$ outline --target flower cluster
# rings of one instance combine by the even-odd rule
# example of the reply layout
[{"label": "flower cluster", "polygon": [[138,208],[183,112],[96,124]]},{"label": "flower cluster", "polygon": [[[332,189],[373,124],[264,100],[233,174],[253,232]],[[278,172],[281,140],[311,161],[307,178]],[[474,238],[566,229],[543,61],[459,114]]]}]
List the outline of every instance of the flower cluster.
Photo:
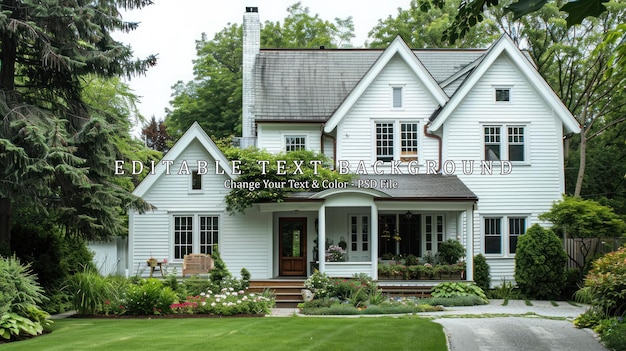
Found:
[{"label": "flower cluster", "polygon": [[325,260],[328,262],[341,262],[345,261],[346,257],[346,252],[342,247],[335,245],[330,245],[325,254]]},{"label": "flower cluster", "polygon": [[239,314],[264,314],[269,313],[274,304],[274,299],[269,293],[259,294],[252,293],[248,294],[243,290],[236,290],[232,288],[223,288],[220,292],[214,293],[210,290],[197,296],[188,296],[185,301],[173,304],[169,307],[176,313],[187,314],[203,313],[201,314],[221,315],[225,316]]},{"label": "flower cluster", "polygon": [[328,296],[329,292],[329,288],[331,283],[331,279],[324,273],[320,272],[316,270],[305,282],[305,287],[309,290],[314,293],[316,298],[322,298]]}]

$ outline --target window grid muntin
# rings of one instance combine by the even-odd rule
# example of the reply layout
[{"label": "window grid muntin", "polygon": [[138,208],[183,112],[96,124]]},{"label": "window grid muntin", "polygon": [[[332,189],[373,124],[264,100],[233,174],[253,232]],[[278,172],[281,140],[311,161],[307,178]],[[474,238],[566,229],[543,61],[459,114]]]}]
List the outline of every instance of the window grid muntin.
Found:
[{"label": "window grid muntin", "polygon": [[401,131],[401,161],[418,160],[418,140],[419,136],[418,127],[418,123],[400,123]]},{"label": "window grid muntin", "polygon": [[516,249],[519,236],[524,234],[526,230],[526,217],[508,217],[509,227],[508,229],[509,233],[509,253],[512,254],[516,253]]},{"label": "window grid muntin", "polygon": [[214,247],[218,245],[219,229],[219,216],[200,216],[200,226],[199,231],[200,243],[200,253],[205,254],[213,254]]},{"label": "window grid muntin", "polygon": [[306,149],[306,137],[304,136],[286,136],[285,139],[285,148],[286,152],[297,151]]},{"label": "window grid muntin", "polygon": [[490,217],[484,219],[484,228],[485,250],[485,254],[502,254],[502,218],[496,218]]},{"label": "window grid muntin", "polygon": [[501,159],[501,126],[485,126],[484,131],[485,160],[497,161]]},{"label": "window grid muntin", "polygon": [[174,216],[174,259],[180,259],[184,258],[184,255],[192,253],[193,249],[193,216]]},{"label": "window grid muntin", "polygon": [[526,128],[522,126],[508,126],[507,128],[509,161],[525,161],[524,149],[525,137],[524,133]]},{"label": "window grid muntin", "polygon": [[376,156],[377,160],[388,161],[393,160],[394,154],[394,123],[386,123],[376,123]]}]

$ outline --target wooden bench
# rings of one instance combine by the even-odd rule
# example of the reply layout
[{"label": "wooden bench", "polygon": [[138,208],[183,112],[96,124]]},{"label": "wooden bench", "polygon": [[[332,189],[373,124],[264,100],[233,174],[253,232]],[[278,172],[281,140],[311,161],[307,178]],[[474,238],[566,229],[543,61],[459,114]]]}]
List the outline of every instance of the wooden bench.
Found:
[{"label": "wooden bench", "polygon": [[182,271],[183,278],[188,274],[201,274],[208,273],[213,267],[213,260],[210,255],[202,254],[189,254],[184,256]]}]

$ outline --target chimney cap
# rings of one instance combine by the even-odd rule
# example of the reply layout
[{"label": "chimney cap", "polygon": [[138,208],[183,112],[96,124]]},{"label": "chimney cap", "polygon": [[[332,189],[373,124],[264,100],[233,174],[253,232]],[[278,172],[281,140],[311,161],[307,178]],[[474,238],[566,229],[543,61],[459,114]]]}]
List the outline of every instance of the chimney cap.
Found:
[{"label": "chimney cap", "polygon": [[246,12],[249,13],[253,12],[254,13],[258,13],[258,7],[246,7]]}]

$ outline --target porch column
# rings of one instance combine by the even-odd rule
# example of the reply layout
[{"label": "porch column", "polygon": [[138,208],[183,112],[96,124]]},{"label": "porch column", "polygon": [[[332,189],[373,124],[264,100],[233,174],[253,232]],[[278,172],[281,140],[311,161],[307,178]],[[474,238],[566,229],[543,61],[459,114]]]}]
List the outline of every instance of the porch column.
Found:
[{"label": "porch column", "polygon": [[372,268],[372,276],[371,274],[373,280],[378,280],[378,272],[377,268],[378,262],[378,220],[377,207],[376,203],[372,200],[370,218],[371,218],[370,241],[371,256]]},{"label": "porch column", "polygon": [[473,245],[474,241],[473,224],[474,226],[473,219],[474,204],[471,204],[466,211],[466,280],[473,281],[473,258],[474,252]]},{"label": "porch column", "polygon": [[325,230],[326,226],[325,221],[325,208],[326,210],[325,204],[322,204],[318,211],[318,250],[319,266],[319,270],[321,273],[325,272]]}]

